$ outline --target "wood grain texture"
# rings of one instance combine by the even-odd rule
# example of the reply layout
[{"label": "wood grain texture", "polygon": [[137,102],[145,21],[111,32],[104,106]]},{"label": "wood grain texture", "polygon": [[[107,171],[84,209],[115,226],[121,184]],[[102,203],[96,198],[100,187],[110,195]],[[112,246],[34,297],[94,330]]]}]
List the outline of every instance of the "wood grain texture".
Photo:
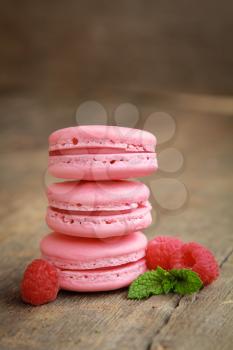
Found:
[{"label": "wood grain texture", "polygon": [[[51,179],[45,173],[47,161],[46,139],[50,129],[65,126],[72,120],[74,105],[59,106],[59,104],[47,106],[43,105],[43,113],[39,112],[40,101],[24,102],[12,99],[9,105],[3,99],[0,106],[9,116],[1,120],[4,125],[0,132],[1,153],[0,194],[2,202],[0,213],[1,224],[0,247],[1,262],[0,279],[0,350],[41,350],[46,348],[57,350],[121,349],[150,350],[179,349],[217,349],[231,350],[233,341],[232,329],[233,325],[233,278],[232,200],[232,131],[233,121],[231,115],[208,114],[170,110],[177,120],[177,131],[175,137],[163,146],[159,146],[159,152],[170,145],[182,151],[186,163],[181,172],[171,175],[160,173],[143,180],[153,187],[152,180],[167,176],[173,176],[184,182],[189,192],[189,201],[183,209],[175,215],[169,215],[165,212],[159,212],[159,207],[155,205],[158,222],[145,232],[150,237],[159,234],[178,235],[185,240],[196,240],[212,249],[221,265],[221,276],[215,283],[193,296],[181,297],[174,295],[156,296],[144,301],[135,301],[127,300],[127,289],[106,293],[85,294],[62,291],[54,303],[34,308],[22,303],[19,296],[19,284],[24,269],[28,262],[39,255],[39,241],[48,230],[44,222],[46,203],[44,187]],[[40,122],[32,122],[38,118],[29,115],[46,115],[40,118]],[[142,104],[140,109],[147,111],[148,107]],[[157,106],[151,105],[152,110]],[[18,146],[15,138],[19,141]]]},{"label": "wood grain texture", "polygon": [[221,262],[221,278],[215,284],[204,289],[199,293],[193,296],[188,297],[186,296],[181,298],[180,301],[174,309],[170,319],[154,337],[148,349],[152,350],[165,349],[218,349],[231,349],[232,345],[233,307],[233,292],[232,287],[233,279],[232,275],[233,263],[233,250],[231,250],[225,259]]}]

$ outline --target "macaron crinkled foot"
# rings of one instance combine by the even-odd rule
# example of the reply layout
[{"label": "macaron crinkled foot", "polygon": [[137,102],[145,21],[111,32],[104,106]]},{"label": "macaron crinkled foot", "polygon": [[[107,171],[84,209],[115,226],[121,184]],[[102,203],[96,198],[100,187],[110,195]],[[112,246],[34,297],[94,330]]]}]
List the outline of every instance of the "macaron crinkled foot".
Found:
[{"label": "macaron crinkled foot", "polygon": [[122,236],[148,227],[152,223],[151,212],[151,206],[148,200],[149,196],[149,188],[141,182],[119,180],[117,181],[102,181],[98,182],[80,181],[72,181],[52,184],[48,187],[47,192],[49,206],[47,210],[46,220],[49,227],[53,230],[64,234],[82,237],[97,238],[105,238],[115,236]]},{"label": "macaron crinkled foot", "polygon": [[154,135],[146,131],[135,129],[114,126],[94,125],[89,125],[85,126],[78,126],[58,130],[52,133],[49,138],[49,170],[51,174],[59,178],[81,180],[116,180],[149,175],[157,169],[157,158],[155,153],[156,139]]},{"label": "macaron crinkled foot", "polygon": [[135,232],[131,234],[120,238],[110,238],[103,240],[91,238],[87,239],[69,236],[58,233],[52,233],[43,238],[40,246],[42,257],[57,268],[59,279],[59,284],[62,289],[85,292],[113,290],[128,286],[133,280],[146,271],[145,253],[147,244],[147,240],[144,234],[140,232]]}]

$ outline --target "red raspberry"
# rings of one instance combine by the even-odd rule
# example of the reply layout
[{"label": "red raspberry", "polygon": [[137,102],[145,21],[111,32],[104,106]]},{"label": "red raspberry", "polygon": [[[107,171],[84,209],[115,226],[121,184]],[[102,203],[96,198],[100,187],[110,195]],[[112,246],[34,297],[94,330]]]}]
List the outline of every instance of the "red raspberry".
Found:
[{"label": "red raspberry", "polygon": [[23,279],[20,286],[21,292],[21,296],[24,302],[34,305],[40,305],[55,300],[59,289],[58,280],[58,276],[56,268],[52,265],[46,261],[41,259],[36,259],[29,264],[26,269],[24,273]]},{"label": "red raspberry", "polygon": [[190,242],[183,245],[177,253],[172,255],[171,260],[172,268],[178,268],[176,269],[184,268],[188,268],[192,270],[197,273],[200,277],[204,285],[210,284],[214,280],[218,277],[219,273],[219,268],[216,260],[212,253],[208,249],[203,246],[199,244],[194,242]]},{"label": "red raspberry", "polygon": [[149,242],[148,245],[146,255],[147,265],[149,269],[155,269],[159,266],[164,269],[168,270],[172,268],[170,261],[171,255],[173,255],[176,251],[180,249],[183,244],[183,242],[177,238],[166,236],[159,236]]}]

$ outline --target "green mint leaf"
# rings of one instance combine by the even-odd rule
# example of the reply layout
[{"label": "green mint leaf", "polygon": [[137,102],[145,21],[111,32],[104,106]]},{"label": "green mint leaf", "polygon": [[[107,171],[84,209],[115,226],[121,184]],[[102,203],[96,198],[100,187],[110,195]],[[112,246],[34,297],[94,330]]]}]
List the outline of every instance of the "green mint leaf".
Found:
[{"label": "green mint leaf", "polygon": [[174,277],[174,283],[173,281],[174,286],[173,289],[176,293],[184,295],[193,293],[197,291],[203,286],[202,282],[197,273],[188,269],[182,269],[176,270],[178,269],[172,269],[174,270],[170,270],[170,274]]},{"label": "green mint leaf", "polygon": [[156,272],[157,274],[163,289],[163,291],[166,295],[167,294],[171,291],[172,291],[173,287],[174,277],[167,271],[160,267],[157,267]]},{"label": "green mint leaf", "polygon": [[165,278],[170,277],[170,273],[166,270],[162,268],[159,266],[158,266],[156,270],[155,270],[159,277],[163,278],[161,279]]},{"label": "green mint leaf", "polygon": [[172,291],[182,295],[189,294],[193,293],[197,291],[203,286],[202,282],[197,273],[188,269],[175,269],[167,271],[158,266],[156,270],[148,271],[141,275],[133,282],[129,288],[128,297],[130,299],[142,299],[150,297],[152,295],[166,294]]},{"label": "green mint leaf", "polygon": [[173,281],[169,279],[162,281],[162,286],[164,294],[167,294],[173,290],[174,286]]},{"label": "green mint leaf", "polygon": [[164,270],[159,268],[159,269],[146,272],[138,277],[130,286],[128,294],[128,298],[131,299],[140,299],[147,298],[152,295],[166,294],[170,291],[171,291],[173,287],[173,283],[172,282],[169,278],[169,273],[168,273]]},{"label": "green mint leaf", "polygon": [[130,286],[128,294],[128,298],[131,299],[140,299],[147,298],[152,295],[155,294],[161,294],[164,292],[160,283],[158,283],[158,277],[155,271],[148,271],[138,277]]}]

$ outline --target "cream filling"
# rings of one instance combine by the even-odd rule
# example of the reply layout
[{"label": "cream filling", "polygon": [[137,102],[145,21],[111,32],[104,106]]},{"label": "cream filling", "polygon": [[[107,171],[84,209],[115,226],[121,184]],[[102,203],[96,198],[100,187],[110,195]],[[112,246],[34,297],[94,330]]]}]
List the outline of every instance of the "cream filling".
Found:
[{"label": "cream filling", "polygon": [[72,211],[80,212],[86,211],[90,212],[101,211],[101,212],[105,211],[109,212],[110,211],[116,214],[116,212],[122,211],[126,211],[142,207],[148,207],[148,202],[146,201],[135,202],[129,203],[130,202],[124,203],[106,203],[102,205],[97,205],[94,203],[90,206],[75,202],[67,201],[59,201],[55,199],[49,198],[49,206],[53,208],[54,209],[60,209]]},{"label": "cream filling", "polygon": [[103,257],[99,259],[92,259],[82,260],[81,256],[79,261],[77,258],[76,260],[60,258],[55,256],[49,256],[42,252],[42,258],[48,261],[60,269],[65,270],[93,270],[98,271],[98,269],[108,268],[112,268],[120,266],[137,261],[141,259],[145,256],[145,249],[141,249],[136,252],[125,254],[120,255],[122,256],[112,257]]},{"label": "cream filling", "polygon": [[61,150],[62,152],[66,150],[75,149],[81,149],[87,152],[97,149],[99,150],[97,151],[102,153],[104,149],[109,149],[111,153],[114,152],[114,149],[121,152],[125,151],[128,152],[155,152],[155,144],[130,144],[123,142],[116,142],[112,140],[106,139],[108,140],[101,139],[103,140],[83,140],[79,139],[75,138],[63,140],[59,142],[49,145],[49,151],[57,151]]}]

